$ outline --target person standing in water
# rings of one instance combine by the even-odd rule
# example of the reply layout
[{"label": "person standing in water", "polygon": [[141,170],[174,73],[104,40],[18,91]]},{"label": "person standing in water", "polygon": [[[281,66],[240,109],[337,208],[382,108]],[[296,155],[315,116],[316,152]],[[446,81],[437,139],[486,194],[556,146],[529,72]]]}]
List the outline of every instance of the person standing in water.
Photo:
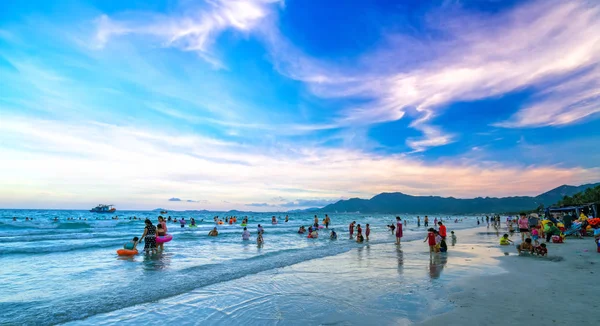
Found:
[{"label": "person standing in water", "polygon": [[325,227],[326,228],[328,229],[328,227],[330,223],[330,219],[326,213],[324,221]]},{"label": "person standing in water", "polygon": [[401,237],[403,236],[402,224],[401,219],[398,215],[396,218],[396,244],[399,245],[400,245],[401,241]]},{"label": "person standing in water", "polygon": [[425,215],[424,220],[424,226],[427,227],[428,227],[429,220],[427,215],[426,217]]},{"label": "person standing in water", "polygon": [[366,241],[369,241],[370,229],[370,225],[368,224],[366,224],[365,234],[366,238]]},{"label": "person standing in water", "polygon": [[242,237],[243,240],[249,240],[250,238],[250,232],[246,229],[248,228],[244,227]]},{"label": "person standing in water", "polygon": [[289,220],[288,215],[286,215],[285,220],[286,224]]},{"label": "person standing in water", "polygon": [[446,226],[440,221],[439,223],[438,221],[439,231],[439,235],[444,239],[445,239],[447,235],[446,230]]},{"label": "person standing in water", "polygon": [[151,250],[152,252],[156,252],[157,248],[156,241],[156,228],[149,219],[145,219],[145,226],[144,231],[141,237],[144,241],[145,242],[144,249],[147,252]]},{"label": "person standing in water", "polygon": [[353,238],[354,230],[354,225],[357,223],[354,221],[350,223],[349,228],[350,238]]},{"label": "person standing in water", "polygon": [[[159,222],[156,227],[156,233],[157,237],[164,237],[166,234],[165,228],[164,230],[162,226]],[[164,250],[164,243],[158,243],[157,246],[158,250]]]},{"label": "person standing in water", "polygon": [[420,218],[421,217],[417,216],[417,226],[420,227],[420,221],[421,223],[420,219]]},{"label": "person standing in water", "polygon": [[158,219],[159,224],[161,225],[165,232],[165,233],[168,232],[167,224],[165,219],[163,218],[165,217],[159,216]]},{"label": "person standing in water", "polygon": [[183,218],[181,218],[179,222],[180,222],[181,229],[182,228],[184,228],[186,223],[185,219]]},{"label": "person standing in water", "polygon": [[264,244],[263,233],[261,232],[259,232],[257,236],[257,244],[259,247],[263,245]]},{"label": "person standing in water", "polygon": [[314,224],[313,226],[317,228],[318,228],[319,222],[318,216],[316,214],[314,217]]}]

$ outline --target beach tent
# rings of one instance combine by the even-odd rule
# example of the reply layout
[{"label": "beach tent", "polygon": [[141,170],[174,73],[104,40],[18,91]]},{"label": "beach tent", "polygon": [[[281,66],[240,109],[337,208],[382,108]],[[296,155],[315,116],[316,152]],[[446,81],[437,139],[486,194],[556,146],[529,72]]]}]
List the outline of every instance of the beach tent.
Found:
[{"label": "beach tent", "polygon": [[575,215],[578,216],[581,214],[582,209],[587,208],[589,208],[593,213],[594,217],[598,217],[598,213],[597,206],[596,204],[586,204],[584,205],[575,206],[561,207],[550,207],[546,208],[546,217],[551,216],[549,215],[553,212],[564,212],[575,211]]}]

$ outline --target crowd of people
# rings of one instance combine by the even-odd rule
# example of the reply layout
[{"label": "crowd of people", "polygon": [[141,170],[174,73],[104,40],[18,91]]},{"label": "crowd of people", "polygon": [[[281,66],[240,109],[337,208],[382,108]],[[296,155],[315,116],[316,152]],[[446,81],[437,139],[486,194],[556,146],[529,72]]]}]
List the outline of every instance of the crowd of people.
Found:
[{"label": "crowd of people", "polygon": [[[166,218],[159,216],[156,227],[149,219],[145,219],[145,227],[142,236],[125,244],[124,248],[136,247],[139,241],[145,241],[144,250],[148,251],[163,250],[163,243],[158,244],[156,241],[156,236],[165,236],[167,233],[167,223],[171,222],[176,223],[183,227],[188,223],[184,218],[178,219]],[[320,230],[329,232],[329,238],[333,240],[337,239],[338,235],[335,230],[329,228],[331,220],[327,213],[321,222],[316,214],[314,220],[314,224],[309,226],[308,229],[304,226],[300,226],[297,232],[299,234],[307,234],[307,238],[312,239],[318,239]],[[429,240],[430,252],[447,252],[446,237],[446,226],[435,218],[434,221],[439,229],[429,228],[426,240]],[[371,232],[371,226],[367,223],[364,228],[353,220],[348,227],[349,238],[359,243],[368,242]],[[397,215],[395,223],[387,226],[395,236],[396,244],[400,246],[403,235],[403,223],[401,218]],[[248,217],[242,219],[243,232],[241,236],[243,241],[249,241],[251,234],[247,227]],[[237,223],[237,217],[226,217],[224,221],[215,216],[214,221],[217,225]],[[259,246],[264,243],[264,228],[258,223],[256,241]],[[210,231],[207,236],[216,237],[220,234],[216,226]],[[429,220],[426,215],[423,221],[425,226],[429,226]],[[195,226],[196,222],[193,217],[190,220],[190,227]],[[274,215],[272,221],[273,226],[279,222]],[[420,217],[417,217],[417,226],[421,225]],[[454,244],[456,240],[454,232],[451,232]],[[285,222],[289,222],[289,217],[286,215]]]},{"label": "crowd of people", "polygon": [[[581,213],[579,217],[572,213],[563,214],[560,216],[549,215],[546,219],[542,219],[535,213],[528,215],[522,212],[518,218],[507,217],[506,222],[506,228],[508,232],[500,238],[500,245],[510,245],[515,243],[508,237],[513,235],[516,229],[519,230],[521,241],[519,244],[515,244],[519,254],[529,253],[545,257],[548,253],[547,242],[562,243],[568,235],[579,237],[585,237],[588,233],[588,217]],[[593,228],[593,234],[596,244],[600,239],[600,226],[596,224]],[[491,221],[494,228],[498,231],[500,228],[500,221],[498,217],[494,217]],[[486,221],[489,227],[488,217]]]},{"label": "crowd of people", "polygon": [[[551,241],[560,242],[565,236],[564,231],[572,229],[583,230],[574,234],[580,236],[585,234],[587,218],[574,218],[569,214],[557,220],[554,216],[542,221],[535,213],[530,215],[520,214],[518,218],[507,217],[506,222],[506,230],[509,232],[500,238],[500,245],[507,245],[514,244],[520,254],[529,253],[545,256],[548,251],[546,244],[541,243],[544,239],[546,243]],[[145,228],[141,238],[145,243],[144,250],[163,250],[163,244],[156,244],[155,237],[167,235],[167,222],[177,223],[183,227],[187,224],[186,218],[175,219],[159,216],[158,223],[155,227],[150,220],[145,220]],[[434,227],[428,228],[424,242],[428,244],[430,253],[442,253],[448,251],[447,238],[447,228],[441,220],[434,218]],[[296,233],[301,234],[307,234],[308,239],[319,239],[319,232],[328,232],[329,239],[336,240],[339,236],[334,229],[330,229],[331,219],[327,214],[321,221],[315,214],[314,223],[307,228],[301,225]],[[348,226],[349,238],[359,243],[368,242],[372,229],[368,223],[363,226],[353,220]],[[404,224],[402,218],[397,215],[396,222],[386,226],[395,237],[395,244],[400,245],[404,232]],[[488,227],[493,226],[498,232],[501,227],[500,215],[492,216],[488,216],[476,219],[478,226],[485,221]],[[251,236],[250,232],[247,227],[248,220],[246,216],[242,221],[243,230],[241,236],[243,241],[249,241]],[[264,228],[258,223],[256,241],[259,246],[264,243]],[[214,221],[217,225],[237,223],[237,217],[226,217],[224,222],[215,216]],[[425,216],[423,220],[418,216],[416,220],[417,227],[423,226],[428,227],[430,222],[429,217]],[[515,233],[518,228],[521,240],[519,244],[515,244],[509,237]],[[600,239],[600,227],[594,225],[594,236],[597,243]],[[219,230],[215,227],[209,231],[208,236],[215,237],[219,235]],[[137,237],[124,247],[128,248],[137,246]],[[453,246],[457,240],[453,230],[449,235]],[[191,217],[189,227],[196,226],[196,221]],[[274,215],[271,220],[274,225],[279,223]],[[289,222],[289,217],[285,216],[285,222]]]}]

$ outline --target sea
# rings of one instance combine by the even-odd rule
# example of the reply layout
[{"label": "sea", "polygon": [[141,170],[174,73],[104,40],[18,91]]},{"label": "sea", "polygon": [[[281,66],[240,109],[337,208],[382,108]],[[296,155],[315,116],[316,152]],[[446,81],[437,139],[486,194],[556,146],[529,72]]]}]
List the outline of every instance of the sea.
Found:
[{"label": "sea", "polygon": [[[403,265],[403,272],[398,276],[398,254],[394,245],[394,237],[386,226],[395,222],[395,214],[330,214],[331,226],[338,234],[338,240],[329,240],[329,230],[321,230],[319,239],[311,239],[297,233],[299,227],[312,225],[315,213],[245,213],[238,215],[236,224],[215,225],[214,216],[225,219],[226,213],[171,212],[162,215],[176,220],[184,217],[188,222],[182,229],[179,222],[170,222],[167,229],[174,239],[167,243],[163,252],[140,254],[128,257],[117,256],[116,251],[135,236],[142,237],[145,218],[156,224],[159,211],[119,211],[110,215],[77,210],[0,210],[0,325],[94,324],[137,323],[155,324],[156,319],[177,323],[226,325],[237,324],[279,324],[339,322],[349,318],[343,310],[357,311],[349,302],[357,299],[357,295],[377,288],[376,298],[391,296],[385,286],[379,289],[376,281],[389,277],[391,283],[402,282],[412,274],[410,264]],[[405,250],[405,255],[429,255],[421,241],[426,234],[424,226],[417,227],[416,215],[401,215],[404,221],[404,246],[414,246],[416,251]],[[429,215],[432,226],[434,218],[445,221],[451,231],[476,227],[475,217]],[[348,226],[351,221],[371,226],[370,242],[359,244],[349,238]],[[418,267],[414,267],[416,282],[428,289],[431,278]],[[251,241],[242,241],[240,222],[245,215],[249,218],[248,228],[252,234]],[[257,224],[264,226],[264,246],[256,246]],[[354,264],[368,260],[374,263],[361,266],[370,270],[369,277]],[[330,311],[327,307],[343,304],[345,299],[350,306]],[[210,237],[206,234],[216,226],[219,231],[219,237]],[[193,217],[198,227],[191,228],[188,220]],[[416,319],[407,313],[397,318]],[[277,217],[278,225],[271,224],[272,215]],[[371,285],[365,282],[379,274]],[[423,303],[413,302],[413,311]],[[373,308],[375,313],[391,313]],[[391,267],[392,273],[381,274]],[[318,292],[314,299],[306,299]],[[318,213],[320,221],[325,215]],[[287,214],[290,221],[283,222]]]}]

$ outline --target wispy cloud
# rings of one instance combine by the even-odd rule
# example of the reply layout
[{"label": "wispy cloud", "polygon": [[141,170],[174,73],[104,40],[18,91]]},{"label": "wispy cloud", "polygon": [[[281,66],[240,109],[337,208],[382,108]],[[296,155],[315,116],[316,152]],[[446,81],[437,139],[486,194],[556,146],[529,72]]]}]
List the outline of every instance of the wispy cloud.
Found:
[{"label": "wispy cloud", "polygon": [[[570,124],[599,111],[598,82],[600,55],[600,6],[584,1],[536,1],[497,16],[470,13],[457,9],[450,14],[432,13],[428,22],[429,28],[442,36],[425,41],[403,35],[390,35],[388,42],[375,52],[364,56],[356,67],[345,67],[311,58],[303,54],[278,33],[270,31],[266,38],[271,45],[272,56],[279,70],[286,75],[309,84],[316,95],[327,97],[342,97],[371,98],[369,103],[347,109],[338,121],[342,125],[360,125],[399,120],[404,117],[407,109],[414,110],[419,116],[409,125],[423,133],[423,137],[407,140],[408,145],[418,151],[452,142],[455,137],[434,124],[434,120],[448,104],[458,101],[472,101],[500,95],[526,88],[537,90],[536,99],[508,120],[497,125],[505,128],[532,127]],[[414,59],[415,47],[423,53],[422,60]],[[413,55],[411,65],[406,65],[408,55]],[[559,82],[559,86],[545,89],[550,84]]]},{"label": "wispy cloud", "polygon": [[[252,148],[241,151],[234,146],[223,145],[219,142],[204,142],[202,137],[183,134],[174,135],[160,131],[147,131],[131,126],[116,127],[111,125],[79,122],[75,124],[37,119],[20,119],[13,116],[4,116],[0,123],[3,139],[10,139],[12,144],[19,144],[18,148],[10,146],[8,142],[1,142],[0,147],[4,154],[3,167],[0,171],[0,205],[15,205],[25,200],[30,206],[49,197],[33,197],[23,194],[35,194],[41,191],[53,192],[61,200],[73,203],[95,201],[99,194],[108,201],[118,204],[122,201],[135,202],[142,207],[153,208],[156,203],[174,192],[185,194],[185,198],[204,198],[213,204],[206,204],[207,209],[242,208],[246,205],[227,204],[222,201],[275,205],[282,204],[263,202],[264,198],[273,198],[287,194],[277,189],[287,189],[291,183],[299,189],[294,195],[299,199],[286,203],[287,207],[326,203],[314,201],[321,197],[326,201],[343,196],[355,196],[356,190],[366,196],[382,192],[397,191],[418,195],[452,195],[458,197],[536,194],[561,184],[577,184],[594,181],[600,173],[598,168],[585,169],[576,167],[503,165],[495,162],[427,162],[400,155],[379,155],[356,150],[325,148],[307,148],[296,145],[284,146],[286,150]],[[213,157],[232,157],[245,164],[237,164],[224,160],[205,159],[206,152]],[[81,186],[97,189],[94,193],[81,193]],[[116,189],[113,185],[123,180],[129,181]]]},{"label": "wispy cloud", "polygon": [[265,203],[251,203],[249,204],[245,204],[245,206],[256,207],[273,207],[275,206]]},{"label": "wispy cloud", "polygon": [[259,22],[271,13],[273,4],[281,3],[281,0],[211,0],[201,4],[197,4],[192,7],[170,15],[161,15],[153,13],[136,12],[121,15],[113,19],[104,14],[97,19],[96,46],[102,47],[113,37],[131,34],[147,35],[155,37],[165,46],[178,48],[185,51],[195,51],[205,60],[216,67],[222,68],[223,64],[211,53],[210,48],[215,39],[223,32],[230,29],[242,32],[248,32],[255,28]]}]

